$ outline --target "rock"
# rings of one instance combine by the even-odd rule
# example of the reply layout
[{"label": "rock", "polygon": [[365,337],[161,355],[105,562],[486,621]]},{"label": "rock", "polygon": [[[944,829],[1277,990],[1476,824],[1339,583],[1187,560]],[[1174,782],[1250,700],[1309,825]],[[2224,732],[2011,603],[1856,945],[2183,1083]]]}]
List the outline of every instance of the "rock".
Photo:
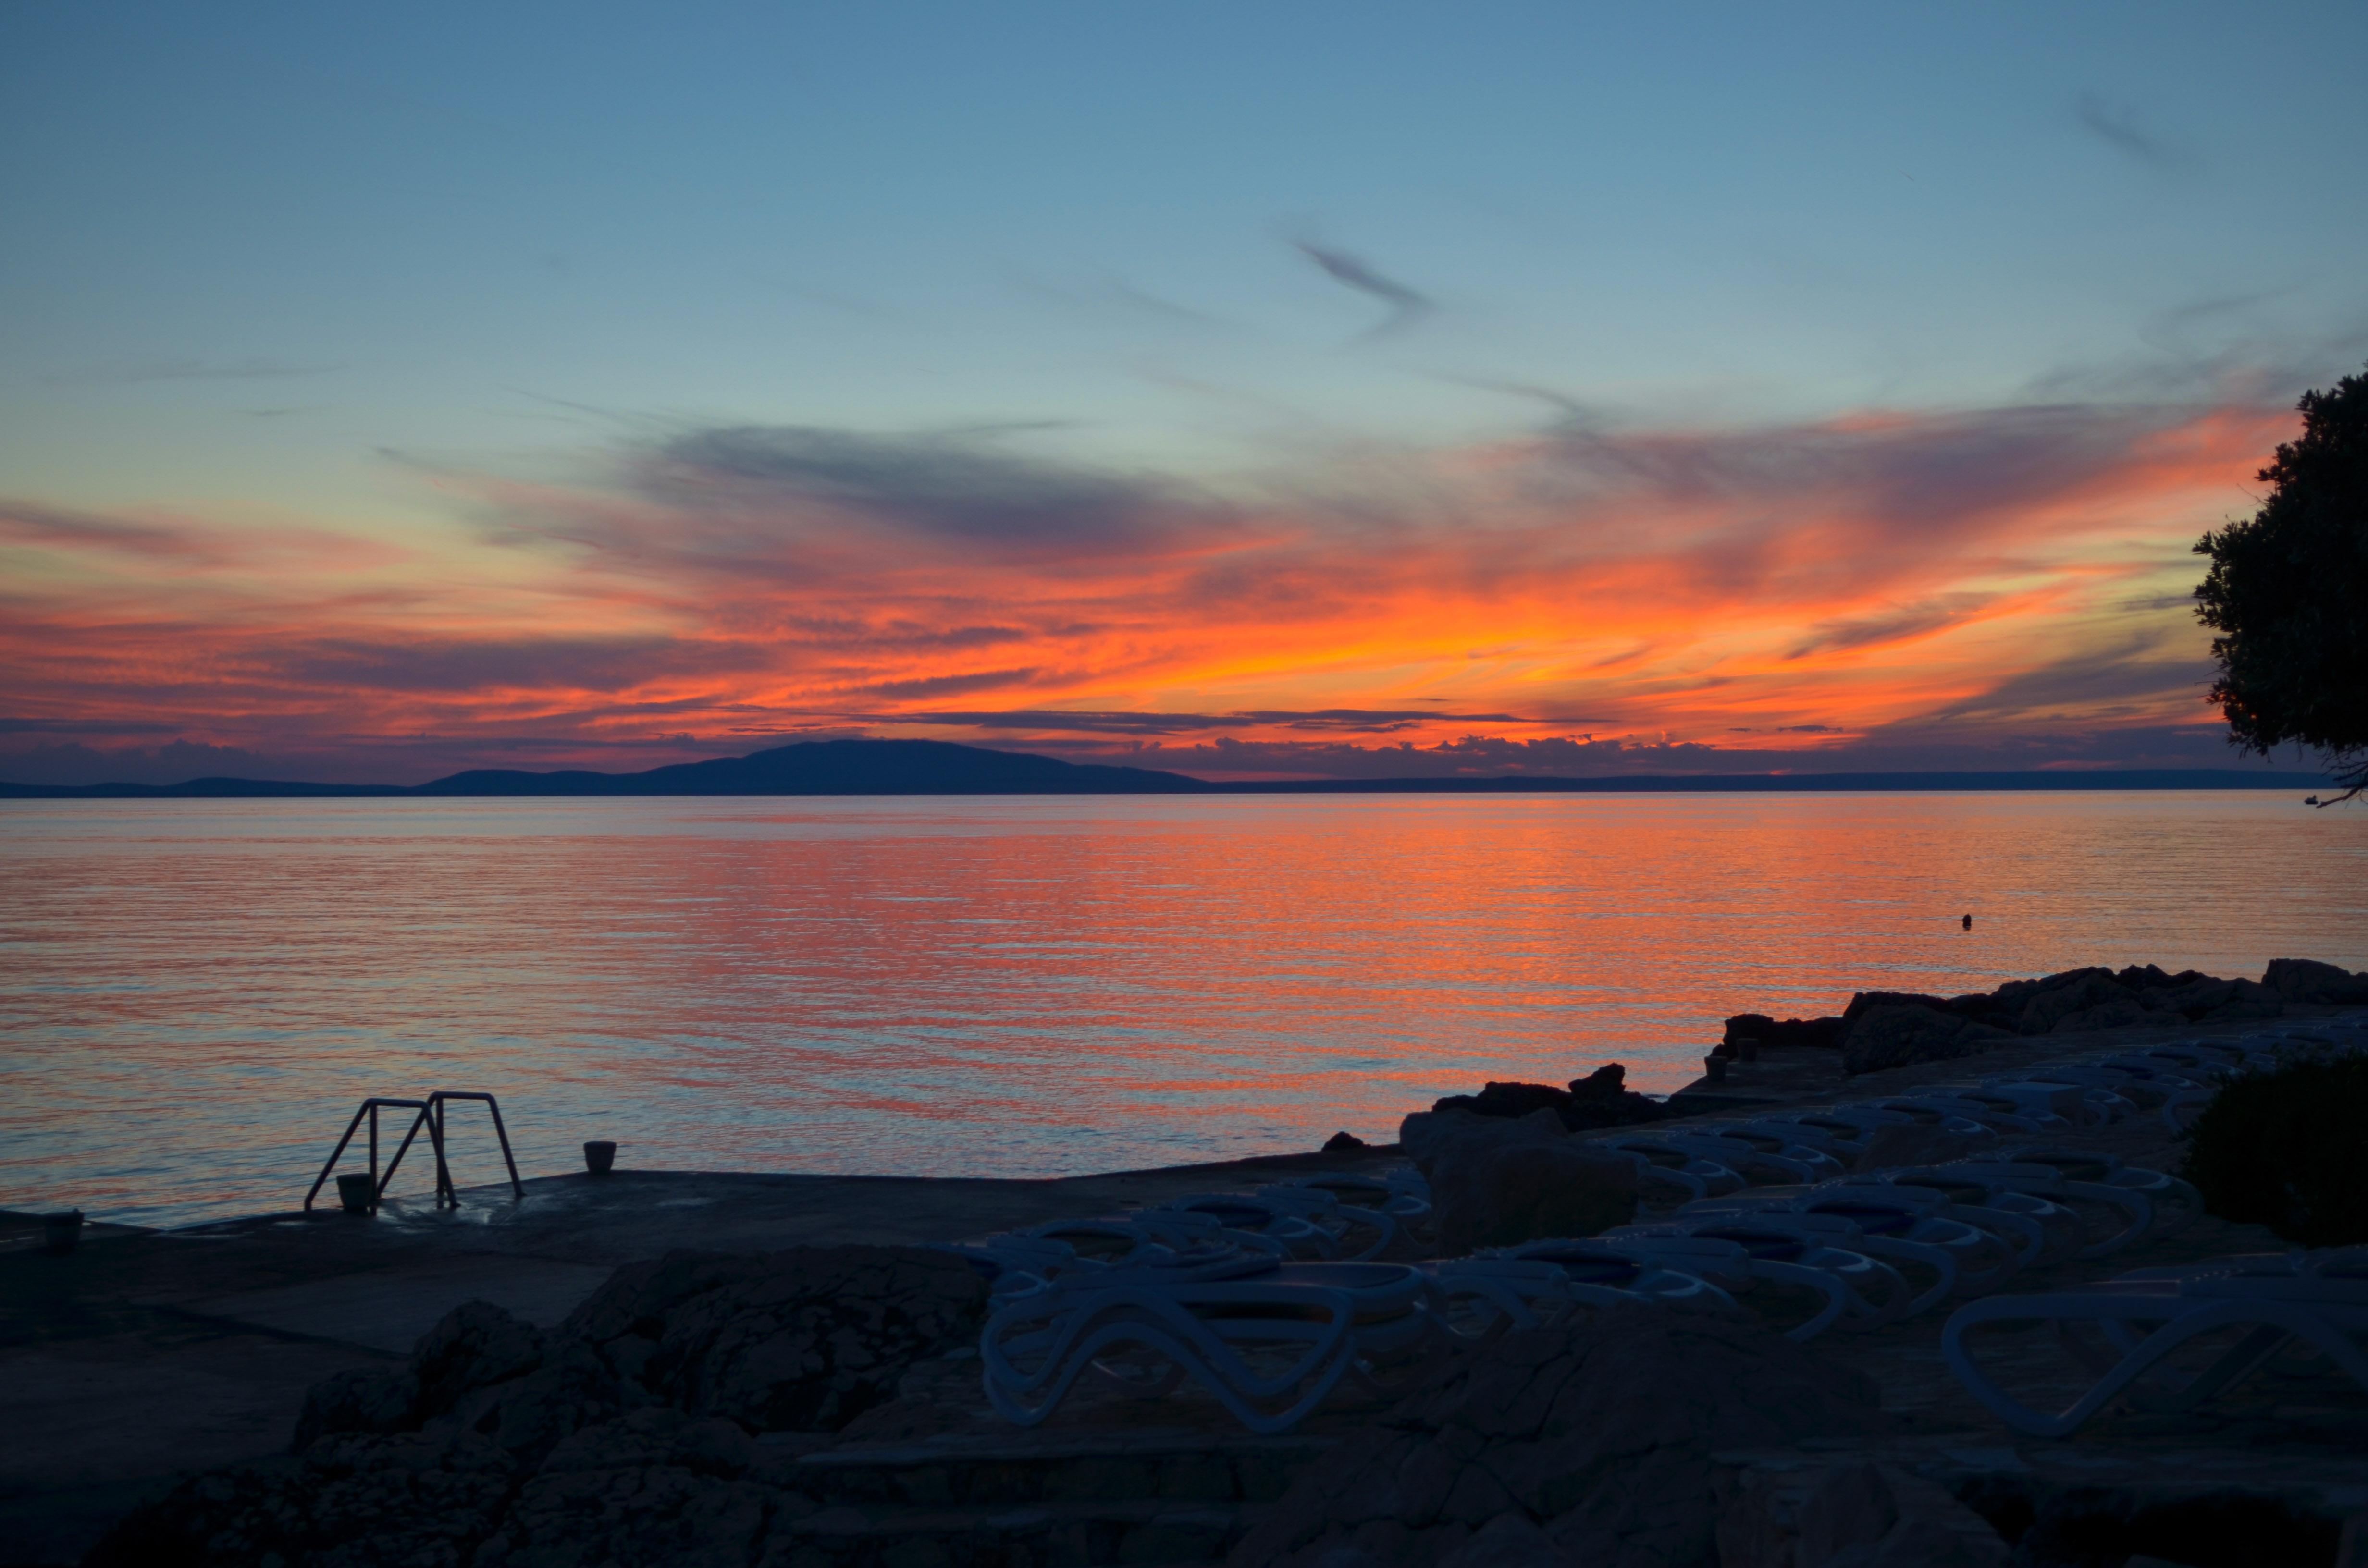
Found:
[{"label": "rock", "polygon": [[2060,1019],[2110,1004],[2135,1003],[2135,995],[2122,986],[2112,971],[2098,967],[2047,977],[2023,1003],[2015,1025],[2020,1033],[2030,1035],[2054,1033]]},{"label": "rock", "polygon": [[619,1378],[587,1346],[563,1342],[539,1367],[522,1376],[471,1392],[457,1401],[450,1413],[427,1422],[425,1430],[467,1430],[492,1441],[527,1467],[538,1464],[560,1443],[580,1430],[605,1422],[629,1409],[652,1403],[655,1396]]},{"label": "rock", "polygon": [[544,1333],[484,1302],[467,1302],[438,1323],[401,1370],[339,1374],[310,1391],[290,1457],[200,1475],[124,1521],[90,1559],[103,1567],[269,1563],[341,1568],[751,1562],[768,1525],[814,1505],[750,1476],[754,1430],[833,1431],[890,1397],[924,1357],[968,1352],[985,1314],[986,1286],[962,1261],[916,1247],[803,1247],[757,1257],[684,1252],[620,1269],[557,1329]]},{"label": "rock", "polygon": [[751,1560],[779,1495],[746,1477],[756,1456],[752,1440],[732,1421],[691,1418],[672,1410],[648,1409],[579,1433],[556,1448],[539,1473],[524,1484],[497,1533],[480,1547],[473,1562],[485,1568],[570,1568],[592,1562],[631,1568],[741,1568]]},{"label": "rock", "polygon": [[1840,1040],[1845,1049],[1850,1028],[1866,1012],[1878,1007],[1912,1005],[2013,1032],[2020,1003],[2009,1005],[1999,1001],[1999,994],[1971,994],[1950,997],[1879,991],[1857,993],[1844,1010]]},{"label": "rock", "polygon": [[2171,1018],[2160,1013],[2151,1012],[2135,996],[2123,996],[2055,1018],[2049,1032],[2060,1034],[2082,1032],[2146,1024],[2170,1022]]},{"label": "rock", "polygon": [[1425,1171],[1431,1187],[1441,1256],[1463,1256],[1480,1246],[1508,1245],[1531,1240],[1592,1235],[1634,1218],[1636,1202],[1636,1177],[1630,1163],[1581,1142],[1560,1136],[1550,1142],[1458,1142],[1445,1146]]},{"label": "rock", "polygon": [[724,1415],[752,1431],[836,1430],[872,1405],[887,1403],[912,1363],[975,1336],[985,1317],[987,1286],[965,1262],[914,1247],[838,1246],[797,1248],[756,1259],[746,1276],[690,1299],[668,1312],[656,1347],[640,1379],[644,1387],[688,1414]]},{"label": "rock", "polygon": [[391,1436],[334,1435],[314,1442],[303,1455],[234,1465],[197,1476],[125,1518],[84,1558],[86,1568],[249,1568],[268,1563],[334,1565],[337,1568],[459,1568],[471,1562],[473,1545],[492,1532],[514,1483],[514,1467],[502,1450],[469,1434],[447,1438],[412,1433]]},{"label": "rock", "polygon": [[1624,1065],[1617,1062],[1606,1063],[1586,1076],[1569,1082],[1567,1101],[1557,1109],[1566,1128],[1575,1131],[1653,1122],[1676,1115],[1664,1103],[1624,1088]]},{"label": "rock", "polygon": [[416,1388],[414,1415],[421,1420],[444,1414],[468,1393],[531,1371],[541,1364],[545,1347],[541,1332],[492,1303],[473,1300],[450,1311],[416,1346],[410,1369]]},{"label": "rock", "polygon": [[1626,1092],[1624,1082],[1624,1063],[1608,1062],[1582,1077],[1570,1081],[1565,1091],[1571,1099],[1592,1104],[1615,1101]]},{"label": "rock", "polygon": [[1718,1522],[1718,1562],[1722,1568],[2005,1568],[2011,1549],[1987,1522],[1940,1486],[1900,1468],[1858,1460],[1795,1471],[1756,1468],[1747,1471]]},{"label": "rock", "polygon": [[2009,1032],[1918,1003],[1893,1003],[1872,1006],[1860,1013],[1844,1036],[1843,1064],[1846,1073],[1857,1074],[1927,1062],[1954,1059],[1986,1051],[1991,1041],[2012,1038]]},{"label": "rock", "polygon": [[1439,1568],[1583,1568],[1577,1560],[1558,1550],[1542,1529],[1518,1510],[1497,1516],[1473,1534],[1470,1540],[1439,1559]]},{"label": "rock", "polygon": [[415,1426],[413,1412],[417,1392],[416,1377],[406,1368],[388,1370],[353,1369],[337,1373],[308,1389],[289,1451],[299,1454],[319,1437],[346,1434],[386,1435]]},{"label": "rock", "polygon": [[309,1390],[291,1440],[290,1452],[302,1452],[321,1437],[349,1434],[384,1435],[415,1430],[482,1391],[525,1377],[544,1364],[546,1346],[542,1333],[492,1303],[476,1300],[454,1308],[419,1340],[406,1368],[382,1371],[351,1370],[335,1375]]},{"label": "rock", "polygon": [[1434,1103],[1433,1111],[1460,1110],[1481,1116],[1517,1119],[1542,1109],[1557,1109],[1570,1098],[1568,1091],[1543,1085],[1493,1081],[1486,1084],[1480,1095],[1446,1096]]},{"label": "rock", "polygon": [[1335,1551],[1363,1551],[1381,1563],[1434,1565],[1494,1529],[1509,1549],[1529,1549],[1527,1533],[1498,1522],[1508,1514],[1537,1528],[1566,1563],[1697,1564],[1712,1562],[1721,1471],[1713,1451],[1873,1436],[1884,1428],[1873,1381],[1843,1361],[1791,1343],[1744,1318],[1622,1307],[1581,1313],[1552,1328],[1520,1332],[1476,1350],[1383,1421],[1343,1439],[1312,1464],[1227,1559],[1232,1568],[1315,1568]]},{"label": "rock", "polygon": [[1445,1096],[1434,1103],[1433,1114],[1455,1112],[1497,1119],[1520,1119],[1547,1109],[1558,1116],[1565,1131],[1586,1131],[1658,1120],[1670,1114],[1661,1103],[1624,1089],[1624,1066],[1613,1062],[1560,1089],[1545,1085],[1490,1081],[1479,1095]]},{"label": "rock", "polygon": [[1371,1145],[1345,1131],[1338,1131],[1322,1145],[1322,1153],[1355,1152],[1368,1149]]},{"label": "rock", "polygon": [[1955,1132],[1941,1127],[1918,1124],[1878,1127],[1867,1140],[1865,1150],[1851,1168],[1861,1171],[1937,1165],[1976,1154],[1996,1144],[1996,1136],[1974,1132]]},{"label": "rock", "polygon": [[1492,1144],[1502,1142],[1555,1142],[1567,1135],[1557,1114],[1543,1110],[1520,1119],[1485,1118],[1466,1110],[1452,1110],[1411,1113],[1402,1119],[1399,1141],[1404,1153],[1428,1173],[1429,1164],[1448,1144],[1468,1141]]},{"label": "rock", "polygon": [[1767,1015],[1743,1014],[1726,1018],[1721,1042],[1731,1046],[1745,1039],[1757,1039],[1763,1048],[1786,1048],[1839,1049],[1845,1020],[1839,1017],[1777,1020]]},{"label": "rock", "polygon": [[2354,973],[2331,964],[2308,960],[2281,959],[2271,961],[2260,984],[2282,1000],[2308,1004],[2354,1005],[2368,1004],[2368,971]]}]

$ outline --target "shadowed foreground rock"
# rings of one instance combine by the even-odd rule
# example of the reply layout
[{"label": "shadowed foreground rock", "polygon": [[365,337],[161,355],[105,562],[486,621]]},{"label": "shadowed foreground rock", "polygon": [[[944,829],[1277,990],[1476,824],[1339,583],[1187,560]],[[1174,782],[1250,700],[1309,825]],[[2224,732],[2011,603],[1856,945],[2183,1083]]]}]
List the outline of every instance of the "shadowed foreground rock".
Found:
[{"label": "shadowed foreground rock", "polygon": [[837,1430],[892,1397],[916,1361],[969,1345],[985,1315],[985,1285],[962,1262],[919,1248],[836,1245],[748,1256],[681,1252],[621,1268],[558,1328],[546,1335],[482,1301],[458,1307],[420,1341],[408,1366],[391,1373],[343,1373],[311,1392],[290,1455],[201,1475],[127,1518],[85,1559],[94,1568],[316,1563],[323,1568],[459,1568],[462,1564],[745,1564],[773,1526],[812,1513],[814,1503],[759,1476],[752,1432]]},{"label": "shadowed foreground rock", "polygon": [[1882,1429],[1873,1382],[1847,1365],[1735,1318],[1614,1308],[1581,1316],[1571,1324],[1516,1334],[1481,1351],[1372,1428],[1350,1437],[1315,1463],[1228,1558],[1230,1568],[1424,1568],[1438,1564],[1621,1564],[1624,1568],[1706,1568],[1716,1562],[1713,1531],[1734,1483],[1712,1456],[1715,1450],[1869,1436]]},{"label": "shadowed foreground rock", "polygon": [[1409,1115],[1402,1123],[1401,1142],[1431,1186],[1440,1256],[1460,1256],[1480,1246],[1514,1244],[1533,1239],[1592,1235],[1634,1218],[1638,1196],[1631,1165],[1566,1133],[1553,1109],[1543,1108],[1517,1119],[1477,1116],[1456,1108]]}]

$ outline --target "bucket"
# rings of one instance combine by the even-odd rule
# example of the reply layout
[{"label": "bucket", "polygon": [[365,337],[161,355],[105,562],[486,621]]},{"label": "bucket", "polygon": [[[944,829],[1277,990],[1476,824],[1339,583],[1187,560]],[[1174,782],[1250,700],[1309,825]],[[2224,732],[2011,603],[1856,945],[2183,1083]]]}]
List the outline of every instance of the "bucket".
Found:
[{"label": "bucket", "polygon": [[376,1198],[374,1178],[367,1173],[340,1174],[336,1179],[342,1208],[349,1214],[369,1214],[374,1210]]},{"label": "bucket", "polygon": [[77,1245],[84,1221],[82,1210],[74,1210],[47,1213],[43,1217],[45,1248],[51,1255],[63,1256],[72,1253]]},{"label": "bucket", "polygon": [[613,1141],[587,1141],[583,1145],[585,1164],[588,1173],[595,1176],[602,1176],[609,1173],[613,1165],[617,1145]]}]

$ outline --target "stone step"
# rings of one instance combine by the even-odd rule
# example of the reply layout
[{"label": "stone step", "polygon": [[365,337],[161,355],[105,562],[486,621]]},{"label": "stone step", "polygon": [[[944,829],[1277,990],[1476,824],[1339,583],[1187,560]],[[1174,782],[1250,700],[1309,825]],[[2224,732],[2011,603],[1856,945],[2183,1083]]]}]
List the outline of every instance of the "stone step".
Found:
[{"label": "stone step", "polygon": [[1121,1501],[1152,1504],[1255,1504],[1273,1501],[1335,1439],[1304,1435],[1265,1437],[1238,1433],[1099,1433],[1090,1437],[1051,1438],[1012,1435],[991,1440],[937,1441],[898,1445],[845,1445],[796,1457],[777,1471],[790,1487],[827,1506],[951,1509]]},{"label": "stone step", "polygon": [[1189,1565],[1219,1561],[1271,1505],[1177,1502],[1159,1498],[949,1508],[835,1506],[789,1524],[767,1559],[780,1568],[1101,1568],[1105,1565]]}]

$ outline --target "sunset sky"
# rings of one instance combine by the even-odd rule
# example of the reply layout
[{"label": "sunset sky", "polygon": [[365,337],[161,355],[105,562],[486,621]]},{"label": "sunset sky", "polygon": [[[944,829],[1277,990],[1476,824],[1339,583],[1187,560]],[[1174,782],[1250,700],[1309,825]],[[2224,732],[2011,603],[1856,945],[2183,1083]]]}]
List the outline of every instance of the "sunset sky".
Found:
[{"label": "sunset sky", "polygon": [[467,766],[639,767],[826,735],[929,736],[1226,776],[2240,765],[2203,699],[2207,638],[2192,615],[2197,533],[2250,511],[2297,396],[2368,359],[2368,7],[2321,6],[8,6],[0,33],[0,779],[71,782],[231,774],[412,783]]}]

